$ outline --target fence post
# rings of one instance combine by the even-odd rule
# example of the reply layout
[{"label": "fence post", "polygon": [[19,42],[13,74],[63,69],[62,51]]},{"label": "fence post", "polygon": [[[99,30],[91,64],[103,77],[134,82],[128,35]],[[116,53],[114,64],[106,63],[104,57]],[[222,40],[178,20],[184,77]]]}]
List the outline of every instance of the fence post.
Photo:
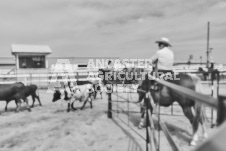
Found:
[{"label": "fence post", "polygon": [[[213,73],[211,70],[211,96],[214,97],[214,90],[215,86],[214,85]],[[213,108],[211,108],[211,128],[215,127],[214,126],[213,121],[214,116],[213,118],[214,114],[213,116],[214,112],[213,114]]]},{"label": "fence post", "polygon": [[108,118],[112,118],[112,95],[111,97],[112,92],[112,88],[111,86],[109,90],[108,86],[107,84],[107,89],[108,93],[107,91],[108,95]]},{"label": "fence post", "polygon": [[222,124],[226,119],[226,96],[219,96],[218,99],[218,105],[217,120],[217,124],[218,126]]},{"label": "fence post", "polygon": [[148,92],[146,92],[144,100],[144,102],[146,105],[146,151],[149,151],[149,142],[150,144],[149,135],[149,129],[148,131],[149,123],[149,117],[148,113],[149,105]]}]

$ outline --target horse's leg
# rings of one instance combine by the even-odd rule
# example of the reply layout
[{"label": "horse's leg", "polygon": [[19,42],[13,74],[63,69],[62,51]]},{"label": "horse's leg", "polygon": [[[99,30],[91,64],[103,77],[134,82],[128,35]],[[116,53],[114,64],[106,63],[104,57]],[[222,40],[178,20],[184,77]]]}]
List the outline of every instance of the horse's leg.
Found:
[{"label": "horse's leg", "polygon": [[205,123],[206,117],[205,108],[206,107],[202,106],[200,107],[200,111],[195,111],[200,113],[196,114],[197,115],[201,116],[200,117],[196,117],[198,118],[201,125],[202,126],[203,138],[207,138],[208,136]]},{"label": "horse's leg", "polygon": [[204,138],[208,138],[208,136],[205,123],[204,122],[202,118],[200,121],[202,127],[203,137]]},{"label": "horse's leg", "polygon": [[198,141],[198,134],[197,136],[198,126],[199,122],[196,120],[195,119],[191,109],[191,107],[187,106],[189,107],[183,107],[183,111],[185,115],[189,120],[192,126],[193,130],[193,136],[191,141],[190,144],[191,145],[193,146],[196,145],[196,141]]},{"label": "horse's leg", "polygon": [[198,127],[199,123],[196,119],[196,117],[192,125],[193,127],[193,135],[192,139],[190,143],[191,146],[195,146],[197,141],[198,141]]},{"label": "horse's leg", "polygon": [[145,122],[144,118],[145,112],[145,108],[143,107],[139,108],[141,109],[141,117],[138,127],[139,129],[143,128],[144,124],[144,120]]},{"label": "horse's leg", "polygon": [[[144,102],[142,103],[144,103],[142,107],[141,108],[141,117],[140,124],[139,122],[138,128],[141,128],[139,129],[143,128],[145,119],[146,105],[148,105]],[[151,114],[153,114],[153,108],[150,104],[149,106],[151,111]]]}]

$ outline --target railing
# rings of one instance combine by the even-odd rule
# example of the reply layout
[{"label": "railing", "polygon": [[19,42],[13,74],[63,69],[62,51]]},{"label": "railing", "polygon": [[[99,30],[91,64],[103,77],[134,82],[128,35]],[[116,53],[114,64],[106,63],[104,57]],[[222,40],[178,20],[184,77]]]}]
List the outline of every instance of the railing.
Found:
[{"label": "railing", "polygon": [[38,72],[34,73],[26,73],[4,74],[0,74],[0,84],[9,84],[17,82],[22,82],[26,85],[30,84],[34,84],[38,85],[39,88],[47,88],[50,83],[59,82],[64,82],[68,81],[68,78],[62,78],[65,77],[70,77],[70,81],[75,82],[79,80],[79,81],[94,80],[99,80],[101,79],[97,78],[98,72],[93,70],[81,70],[79,71],[74,71],[73,73],[61,72],[55,72],[49,73],[51,72],[41,73]]}]

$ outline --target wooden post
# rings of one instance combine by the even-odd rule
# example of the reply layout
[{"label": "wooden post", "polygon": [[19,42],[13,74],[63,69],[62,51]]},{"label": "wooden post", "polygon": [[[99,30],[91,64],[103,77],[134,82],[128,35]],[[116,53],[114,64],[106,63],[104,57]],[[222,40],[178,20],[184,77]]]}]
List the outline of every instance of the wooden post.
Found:
[{"label": "wooden post", "polygon": [[217,124],[218,126],[222,124],[226,119],[226,96],[219,96],[218,99],[219,97],[218,103],[218,107],[217,120]]},{"label": "wooden post", "polygon": [[108,93],[108,118],[112,118],[112,104],[111,93]]}]

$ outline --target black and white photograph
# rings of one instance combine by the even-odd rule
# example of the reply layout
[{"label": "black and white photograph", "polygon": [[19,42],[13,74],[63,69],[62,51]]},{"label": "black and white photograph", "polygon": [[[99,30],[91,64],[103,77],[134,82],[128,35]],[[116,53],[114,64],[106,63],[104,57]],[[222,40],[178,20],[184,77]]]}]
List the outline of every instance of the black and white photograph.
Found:
[{"label": "black and white photograph", "polygon": [[226,151],[226,146],[226,17],[226,0],[78,0],[0,0],[0,137],[0,151]]}]

